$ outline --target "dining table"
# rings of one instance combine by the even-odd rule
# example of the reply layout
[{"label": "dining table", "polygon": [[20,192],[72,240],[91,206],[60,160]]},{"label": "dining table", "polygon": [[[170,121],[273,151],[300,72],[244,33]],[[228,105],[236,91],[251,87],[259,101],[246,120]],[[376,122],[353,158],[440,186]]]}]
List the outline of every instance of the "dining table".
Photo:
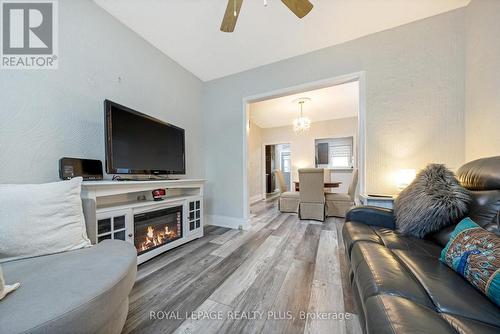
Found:
[{"label": "dining table", "polygon": [[[324,184],[324,188],[338,188],[343,183],[341,182],[325,182]],[[295,191],[299,191],[300,190],[300,186],[299,181],[294,181]]]}]

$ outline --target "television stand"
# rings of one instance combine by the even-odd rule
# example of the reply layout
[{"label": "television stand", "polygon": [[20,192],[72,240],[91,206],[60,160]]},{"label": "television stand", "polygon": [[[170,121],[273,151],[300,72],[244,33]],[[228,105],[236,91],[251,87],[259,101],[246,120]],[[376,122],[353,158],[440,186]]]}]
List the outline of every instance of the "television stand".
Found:
[{"label": "television stand", "polygon": [[[203,236],[204,217],[203,212],[203,196],[205,180],[199,179],[164,180],[153,179],[140,181],[136,180],[129,180],[122,182],[108,180],[102,181],[83,181],[82,186],[82,200],[88,238],[95,244],[107,239],[114,239],[123,240],[134,244],[138,252],[138,264],[146,261],[166,251]],[[152,190],[159,188],[166,189],[166,195],[162,201],[153,201]],[[145,250],[145,246],[150,240],[154,245]],[[149,216],[158,218],[145,219]]]},{"label": "television stand", "polygon": [[118,178],[112,181],[120,181],[118,182],[125,181],[123,182],[132,181],[144,182],[159,181],[173,181],[182,180],[179,178],[167,178],[163,179],[153,178],[143,179],[125,178]]},{"label": "television stand", "polygon": [[114,175],[112,180],[115,181],[150,181],[173,180],[180,180],[180,178],[172,178],[167,176],[165,177],[160,177],[152,175],[149,175],[148,178],[133,178],[135,177],[129,178],[124,178],[118,175]]}]

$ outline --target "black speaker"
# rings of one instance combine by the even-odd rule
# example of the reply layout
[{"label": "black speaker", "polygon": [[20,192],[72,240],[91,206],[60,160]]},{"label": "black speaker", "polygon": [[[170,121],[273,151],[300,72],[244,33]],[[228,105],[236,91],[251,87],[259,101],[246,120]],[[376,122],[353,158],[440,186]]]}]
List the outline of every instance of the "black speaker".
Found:
[{"label": "black speaker", "polygon": [[59,175],[61,179],[65,180],[80,176],[85,180],[103,180],[103,173],[102,162],[98,160],[85,159],[64,157],[59,160]]}]

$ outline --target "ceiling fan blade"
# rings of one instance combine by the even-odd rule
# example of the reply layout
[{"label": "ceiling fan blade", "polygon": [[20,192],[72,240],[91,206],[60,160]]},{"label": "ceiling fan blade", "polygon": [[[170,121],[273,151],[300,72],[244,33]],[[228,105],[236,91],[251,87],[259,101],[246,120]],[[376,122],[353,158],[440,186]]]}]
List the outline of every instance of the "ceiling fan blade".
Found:
[{"label": "ceiling fan blade", "polygon": [[237,21],[242,4],[243,0],[228,0],[228,2],[223,20],[221,25],[220,30],[224,32],[233,32]]},{"label": "ceiling fan blade", "polygon": [[313,6],[308,0],[282,0],[282,1],[298,18],[302,18],[305,16],[312,10]]}]

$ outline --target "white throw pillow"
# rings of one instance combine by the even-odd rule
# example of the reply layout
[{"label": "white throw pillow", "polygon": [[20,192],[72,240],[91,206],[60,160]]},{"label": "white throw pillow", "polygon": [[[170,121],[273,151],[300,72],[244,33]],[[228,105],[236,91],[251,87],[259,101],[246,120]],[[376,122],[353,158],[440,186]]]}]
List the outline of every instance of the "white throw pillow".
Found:
[{"label": "white throw pillow", "polygon": [[81,196],[80,198],[82,178],[78,177],[68,181],[31,185],[0,185],[0,263],[20,259],[74,250],[92,246],[87,236],[82,207]]}]

